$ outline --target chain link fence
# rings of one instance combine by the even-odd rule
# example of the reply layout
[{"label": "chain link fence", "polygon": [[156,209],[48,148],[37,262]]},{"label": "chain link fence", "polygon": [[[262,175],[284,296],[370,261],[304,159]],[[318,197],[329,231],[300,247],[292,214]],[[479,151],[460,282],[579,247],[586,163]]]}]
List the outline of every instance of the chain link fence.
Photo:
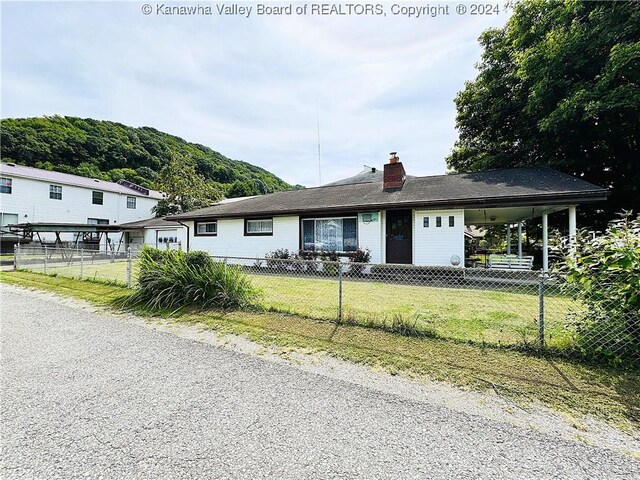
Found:
[{"label": "chain link fence", "polygon": [[142,246],[138,244],[122,245],[112,249],[104,246],[95,246],[71,248],[62,248],[43,246],[16,246],[14,253],[14,269],[19,270],[25,270],[57,276],[86,280],[91,280],[123,285],[130,287],[134,286],[136,261]]},{"label": "chain link fence", "polygon": [[[601,297],[597,308],[581,294],[580,285],[570,284],[562,274],[543,274],[539,271],[514,269],[431,267],[290,259],[232,257],[212,256],[213,260],[236,266],[244,271],[261,293],[258,308],[325,321],[375,328],[410,336],[437,338],[489,347],[503,347],[524,350],[541,350],[571,357],[604,359],[609,362],[640,367],[640,313],[636,310],[621,311]],[[139,246],[128,247],[117,252],[80,249],[22,248],[16,250],[15,268],[68,277],[113,282],[135,287]]]}]

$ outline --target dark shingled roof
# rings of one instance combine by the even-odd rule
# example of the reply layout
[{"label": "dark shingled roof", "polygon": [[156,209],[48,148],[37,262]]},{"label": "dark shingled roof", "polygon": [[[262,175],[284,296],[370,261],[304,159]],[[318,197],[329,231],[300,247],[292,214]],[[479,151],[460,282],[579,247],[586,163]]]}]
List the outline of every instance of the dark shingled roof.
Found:
[{"label": "dark shingled roof", "polygon": [[137,229],[144,228],[163,227],[167,227],[169,228],[179,226],[179,224],[175,221],[171,221],[161,217],[156,217],[120,224],[121,229]]},{"label": "dark shingled roof", "polygon": [[480,207],[575,203],[604,200],[608,194],[606,189],[548,168],[539,167],[496,170],[474,173],[419,177],[408,177],[402,189],[394,191],[383,191],[382,181],[341,185],[331,185],[307,189],[279,192],[255,197],[232,203],[224,203],[167,218],[183,220],[187,219],[297,214],[346,211],[365,211],[375,209],[423,207],[421,208]]}]

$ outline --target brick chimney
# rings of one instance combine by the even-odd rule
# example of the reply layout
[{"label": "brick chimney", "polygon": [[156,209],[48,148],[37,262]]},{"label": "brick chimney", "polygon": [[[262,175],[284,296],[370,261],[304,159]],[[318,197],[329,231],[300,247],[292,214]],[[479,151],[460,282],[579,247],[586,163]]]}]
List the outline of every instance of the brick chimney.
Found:
[{"label": "brick chimney", "polygon": [[404,168],[397,155],[397,152],[391,152],[390,163],[384,165],[383,186],[383,191],[398,190],[402,189],[406,176]]}]

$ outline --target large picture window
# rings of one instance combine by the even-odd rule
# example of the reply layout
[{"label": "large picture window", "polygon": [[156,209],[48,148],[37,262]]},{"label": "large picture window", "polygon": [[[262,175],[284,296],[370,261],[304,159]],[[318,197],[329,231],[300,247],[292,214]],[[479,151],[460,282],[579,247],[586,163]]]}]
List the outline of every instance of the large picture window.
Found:
[{"label": "large picture window", "polygon": [[272,217],[267,219],[245,219],[245,235],[249,236],[254,235],[273,235],[273,221]]},{"label": "large picture window", "polygon": [[357,250],[357,219],[353,217],[335,218],[305,219],[302,221],[303,237],[303,249],[309,251],[316,251],[349,252]]}]

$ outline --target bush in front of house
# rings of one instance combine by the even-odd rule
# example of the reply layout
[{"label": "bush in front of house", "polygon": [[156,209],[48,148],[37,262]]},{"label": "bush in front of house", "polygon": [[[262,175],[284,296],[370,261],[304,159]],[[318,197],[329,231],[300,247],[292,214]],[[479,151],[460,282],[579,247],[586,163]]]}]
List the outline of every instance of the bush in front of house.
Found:
[{"label": "bush in front of house", "polygon": [[580,301],[584,309],[573,313],[577,326],[577,344],[582,353],[590,357],[600,358],[612,363],[633,363],[640,364],[640,215],[633,219],[630,214],[624,214],[621,218],[611,223],[606,232],[601,236],[593,238],[586,232],[581,232],[574,256],[567,250],[564,262],[560,267],[561,272],[566,275],[567,282],[564,286],[565,292]]},{"label": "bush in front of house", "polygon": [[369,249],[359,248],[349,256],[349,260],[350,264],[349,273],[351,275],[358,275],[362,273],[365,267],[365,264],[369,263],[371,258]]},{"label": "bush in front of house", "polygon": [[340,266],[337,262],[339,262],[339,258],[336,252],[327,251],[329,252],[321,252],[320,256],[323,265],[323,269],[322,271],[325,276],[331,276],[329,277],[337,276]]},{"label": "bush in front of house", "polygon": [[257,298],[258,293],[249,279],[238,266],[229,265],[223,262],[213,261],[206,252],[162,251],[145,246],[140,254],[138,282],[138,288],[128,300],[129,304],[155,309],[175,309],[187,306],[198,306],[204,308],[236,308],[248,306]]}]

